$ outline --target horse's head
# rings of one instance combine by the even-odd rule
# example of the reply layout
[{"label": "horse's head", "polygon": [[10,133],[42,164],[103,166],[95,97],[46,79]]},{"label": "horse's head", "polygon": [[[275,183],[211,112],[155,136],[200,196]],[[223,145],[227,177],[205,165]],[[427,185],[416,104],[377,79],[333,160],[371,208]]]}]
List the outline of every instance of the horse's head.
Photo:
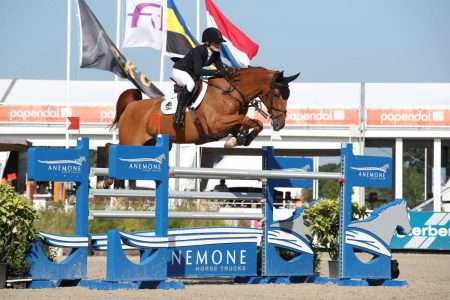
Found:
[{"label": "horse's head", "polygon": [[398,200],[399,202],[398,209],[398,213],[396,213],[396,224],[397,222],[396,230],[398,234],[405,235],[410,233],[412,229],[410,222],[407,205],[407,202],[404,200]]},{"label": "horse's head", "polygon": [[285,77],[283,71],[279,72],[277,71],[273,73],[273,75],[270,84],[263,93],[263,95],[259,98],[261,98],[269,113],[272,120],[272,126],[275,131],[278,131],[284,128],[287,111],[287,101],[289,97],[290,93],[289,87],[289,83],[294,80],[299,76],[299,73],[291,76]]}]

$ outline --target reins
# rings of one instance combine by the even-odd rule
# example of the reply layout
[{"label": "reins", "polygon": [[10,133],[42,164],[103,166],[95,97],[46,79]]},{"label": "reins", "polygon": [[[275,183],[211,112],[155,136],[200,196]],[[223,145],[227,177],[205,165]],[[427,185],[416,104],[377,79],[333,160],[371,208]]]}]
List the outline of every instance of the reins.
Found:
[{"label": "reins", "polygon": [[[278,74],[274,74],[271,84],[270,89],[267,93],[261,96],[259,94],[254,96],[249,99],[233,84],[233,78],[225,78],[229,85],[229,89],[225,89],[217,85],[211,83],[207,80],[202,80],[210,86],[220,90],[223,95],[228,95],[234,100],[238,102],[239,106],[239,112],[245,112],[250,107],[254,107],[257,112],[261,114],[264,118],[268,118],[270,116],[261,108],[262,101],[257,97],[261,97],[270,96],[270,107],[268,107],[269,114],[272,115],[272,111],[279,112],[286,114],[288,111],[279,109],[273,107],[273,103],[274,97],[273,91],[275,87],[274,85],[274,81],[277,75]],[[240,98],[237,97],[232,94],[235,90],[239,94]]]}]

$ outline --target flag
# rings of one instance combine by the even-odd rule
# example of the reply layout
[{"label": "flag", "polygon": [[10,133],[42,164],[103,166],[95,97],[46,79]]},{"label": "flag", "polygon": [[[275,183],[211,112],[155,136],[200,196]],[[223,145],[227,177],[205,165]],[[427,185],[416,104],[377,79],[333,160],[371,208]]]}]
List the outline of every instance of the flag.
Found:
[{"label": "flag", "polygon": [[81,44],[82,48],[80,52],[81,56],[81,68],[93,68],[110,71],[123,78],[129,79],[133,84],[150,98],[162,98],[164,95],[143,73],[138,71],[135,65],[124,57],[110,39],[97,19],[84,0],[78,0],[79,10],[79,19],[81,26]]},{"label": "flag", "polygon": [[226,18],[211,0],[205,0],[206,11],[207,15],[207,23],[208,27],[214,27],[219,29],[227,43],[222,43],[221,49],[222,55],[235,67],[239,67],[248,66],[252,58],[258,53],[259,45],[254,42],[238,28]]},{"label": "flag", "polygon": [[69,124],[67,128],[69,130],[79,130],[80,128],[80,117],[67,117]]},{"label": "flag", "polygon": [[136,2],[136,0],[127,0],[126,7],[126,14],[125,35],[123,43],[123,47],[149,47],[157,49],[162,49],[163,20],[163,5],[161,0],[143,0]]},{"label": "flag", "polygon": [[183,18],[179,12],[173,0],[167,0],[167,33],[166,50],[169,56],[183,56],[188,53],[188,51],[198,45],[198,42],[191,33],[189,28],[185,22]]}]

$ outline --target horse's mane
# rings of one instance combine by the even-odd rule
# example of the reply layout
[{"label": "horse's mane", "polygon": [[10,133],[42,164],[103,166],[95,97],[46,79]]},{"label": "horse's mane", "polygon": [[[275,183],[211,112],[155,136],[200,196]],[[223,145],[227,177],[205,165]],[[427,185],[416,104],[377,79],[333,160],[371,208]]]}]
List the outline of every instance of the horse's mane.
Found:
[{"label": "horse's mane", "polygon": [[232,80],[235,81],[239,81],[239,77],[241,76],[245,76],[250,73],[261,72],[274,72],[276,71],[272,71],[260,66],[249,66],[247,67],[235,68]]},{"label": "horse's mane", "polygon": [[236,68],[235,70],[236,74],[244,73],[249,72],[260,71],[258,70],[265,71],[269,71],[269,70],[263,67],[259,66],[249,66],[247,67]]}]

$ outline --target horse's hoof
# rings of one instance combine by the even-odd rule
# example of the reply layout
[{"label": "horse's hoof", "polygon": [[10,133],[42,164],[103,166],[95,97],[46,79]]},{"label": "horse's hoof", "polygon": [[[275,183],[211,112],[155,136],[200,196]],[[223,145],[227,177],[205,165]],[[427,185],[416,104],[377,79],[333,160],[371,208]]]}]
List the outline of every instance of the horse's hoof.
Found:
[{"label": "horse's hoof", "polygon": [[104,189],[110,187],[113,183],[114,185],[114,183],[113,179],[109,178],[107,178],[107,179],[99,181],[98,183],[97,181],[96,188],[99,189]]},{"label": "horse's hoof", "polygon": [[104,189],[105,187],[105,182],[106,181],[102,180],[98,182],[97,181],[96,188],[99,189]]},{"label": "horse's hoof", "polygon": [[237,145],[237,141],[236,137],[233,136],[229,138],[225,141],[224,148],[232,148],[236,146]]}]

